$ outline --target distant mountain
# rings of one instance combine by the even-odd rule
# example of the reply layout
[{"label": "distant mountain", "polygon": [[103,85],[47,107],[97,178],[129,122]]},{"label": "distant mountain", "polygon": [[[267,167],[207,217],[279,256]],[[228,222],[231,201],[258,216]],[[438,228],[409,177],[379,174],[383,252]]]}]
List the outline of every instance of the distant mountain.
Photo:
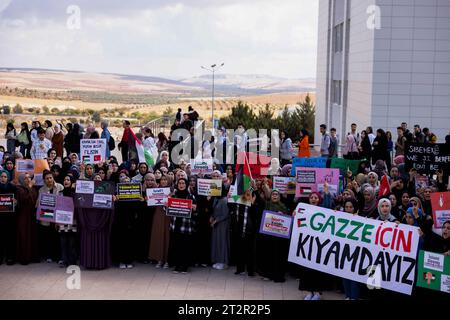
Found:
[{"label": "distant mountain", "polygon": [[[306,79],[289,79],[267,75],[255,74],[244,75],[230,74],[217,74],[215,77],[215,86],[220,91],[247,91],[253,94],[281,93],[284,92],[301,92],[306,91],[310,92],[315,91],[315,79],[310,78]],[[200,76],[180,80],[180,82],[197,86],[210,87],[212,82],[212,75],[202,75]]]},{"label": "distant mountain", "polygon": [[[0,68],[0,85],[3,87],[7,86],[11,88],[23,88],[47,91],[84,91],[105,92],[119,94],[139,94],[165,96],[178,96],[185,97],[206,96],[210,95],[212,79],[212,75],[206,75],[178,80],[174,80],[158,77],[134,75],[128,75],[109,73],[99,73],[76,71],[24,68]],[[215,79],[215,90],[217,96],[255,95],[290,92],[315,92],[315,79],[288,79],[266,75],[255,75],[216,74]]]}]

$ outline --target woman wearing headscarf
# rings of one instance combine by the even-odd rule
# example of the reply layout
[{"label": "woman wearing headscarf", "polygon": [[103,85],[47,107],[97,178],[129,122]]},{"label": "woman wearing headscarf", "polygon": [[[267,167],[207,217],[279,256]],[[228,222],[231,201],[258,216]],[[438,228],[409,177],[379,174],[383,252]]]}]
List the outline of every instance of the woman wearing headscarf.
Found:
[{"label": "woman wearing headscarf", "polygon": [[26,265],[33,262],[39,262],[38,230],[38,225],[36,222],[36,210],[35,205],[38,198],[38,190],[34,186],[31,174],[26,173],[18,177],[19,183],[17,187],[17,205],[16,209],[17,221],[17,235],[16,256],[17,262],[23,265]]},{"label": "woman wearing headscarf", "polygon": [[223,185],[221,197],[214,197],[212,208],[212,213],[210,218],[210,222],[212,230],[211,261],[214,269],[222,270],[227,268],[229,264],[230,244],[230,226],[228,202],[227,196],[228,192],[228,188]]},{"label": "woman wearing headscarf", "polygon": [[[58,229],[61,251],[61,259],[62,263],[61,266],[67,267],[71,265],[76,265],[78,260],[77,243],[77,219],[74,211],[73,224],[57,225]],[[74,186],[75,180],[71,175],[66,175],[63,179],[63,188],[62,195],[73,199],[75,195],[75,191]]]},{"label": "woman wearing headscarf", "polygon": [[102,133],[100,138],[106,140],[106,152],[105,154],[106,158],[109,158],[111,154],[111,152],[109,146],[109,142],[111,138],[113,139],[115,139],[111,137],[111,134],[108,128],[108,121],[105,121],[105,120],[101,122]]},{"label": "woman wearing headscarf", "polygon": [[[169,266],[168,261],[168,257],[170,237],[170,226],[171,218],[165,215],[165,211],[163,206],[156,206],[154,210],[152,225],[150,236],[151,235],[149,253],[149,259],[157,261],[156,268],[162,268],[167,269]],[[159,188],[170,188],[172,185],[172,179],[168,176],[165,175],[160,178]],[[154,188],[155,180],[155,176],[152,174],[147,174],[144,179],[145,180],[146,188]]]},{"label": "woman wearing headscarf", "polygon": [[[343,278],[343,282],[344,292],[346,296],[346,300],[358,300],[360,297],[360,284],[356,281],[351,280]],[[355,198],[346,198],[348,199],[344,200],[343,207],[343,211],[350,214],[354,215],[358,215],[358,204]]]},{"label": "woman wearing headscarf", "polygon": [[187,179],[181,178],[177,181],[176,190],[172,198],[192,200],[192,212],[190,218],[172,217],[171,220],[171,233],[169,251],[169,264],[174,266],[174,273],[187,273],[189,266],[191,266],[193,262],[194,246],[194,238],[193,236],[196,230],[195,215],[196,217],[196,200],[193,195],[190,194],[188,190],[188,183]]},{"label": "woman wearing headscarf", "polygon": [[364,217],[371,218],[375,218],[377,215],[377,203],[376,194],[374,188],[368,184],[366,184],[361,187],[362,191],[363,201],[359,202],[361,203],[360,210],[360,215]]},{"label": "woman wearing headscarf", "polygon": [[8,175],[8,181],[11,182],[13,181],[15,174],[15,165],[14,160],[13,158],[10,158],[6,159],[3,170],[7,171]]},{"label": "woman wearing headscarf", "polygon": [[258,221],[261,219],[258,216],[261,209],[256,198],[260,197],[256,193],[252,193],[251,189],[247,189],[236,203],[230,203],[230,215],[231,223],[230,227],[232,236],[231,247],[232,260],[236,263],[236,275],[243,275],[246,270],[249,277],[253,277],[255,271],[256,251],[255,242],[259,227]]},{"label": "woman wearing headscarf", "polygon": [[70,148],[70,153],[80,154],[80,142],[83,137],[83,136],[80,131],[80,126],[78,123],[74,123],[72,131],[67,135],[70,135],[67,140],[67,148]]},{"label": "woman wearing headscarf", "polygon": [[55,124],[54,127],[54,133],[51,141],[52,143],[52,148],[55,149],[58,158],[62,160],[63,154],[64,135],[61,129],[60,124]]},{"label": "woman wearing headscarf", "polygon": [[367,176],[367,181],[370,186],[374,188],[376,194],[378,194],[380,182],[379,184],[379,178],[378,174],[372,171],[373,172],[369,172]]},{"label": "woman wearing headscarf", "polygon": [[[261,235],[257,242],[257,247],[261,245],[260,252],[265,252],[264,256],[259,261],[259,274],[264,277],[265,280],[272,280],[277,283],[285,282],[285,272],[288,256],[289,242],[287,239],[266,235]],[[288,214],[288,209],[281,201],[280,192],[276,189],[271,191],[270,200],[266,201],[265,210],[285,215]]]},{"label": "woman wearing headscarf", "polygon": [[[99,270],[108,268],[111,264],[110,239],[112,225],[114,217],[114,207],[111,209],[89,208],[78,208],[77,211],[78,224],[80,236],[80,265],[88,269],[95,269]],[[116,196],[112,196],[114,201]]]},{"label": "woman wearing headscarf", "polygon": [[388,199],[383,198],[378,201],[378,217],[375,219],[378,220],[391,222],[395,222],[399,223],[399,222],[396,217],[391,214],[391,211],[392,205],[389,199]]},{"label": "woman wearing headscarf", "polygon": [[[40,221],[39,226],[39,240],[41,256],[43,258],[49,263],[56,260],[59,256],[60,252],[58,241],[58,235],[53,223],[42,221]],[[64,187],[60,184],[56,182],[52,173],[48,170],[44,170],[43,175],[44,184],[39,190],[39,194],[49,194],[58,195],[62,194]]]},{"label": "woman wearing headscarf", "polygon": [[[308,292],[304,299],[305,300],[322,300],[322,292],[329,288],[333,281],[333,277],[325,273],[308,268],[304,267],[300,267],[300,275],[299,290]],[[324,207],[323,200],[321,194],[317,192],[312,192],[309,197],[309,204],[320,207]]]},{"label": "woman wearing headscarf", "polygon": [[[14,264],[16,257],[16,212],[2,212],[0,215],[0,265],[5,259],[6,264],[10,265]],[[3,169],[0,173],[0,194],[14,194],[14,199],[16,199],[16,187],[9,181],[10,177],[8,172]],[[15,204],[17,201],[15,200]]]}]

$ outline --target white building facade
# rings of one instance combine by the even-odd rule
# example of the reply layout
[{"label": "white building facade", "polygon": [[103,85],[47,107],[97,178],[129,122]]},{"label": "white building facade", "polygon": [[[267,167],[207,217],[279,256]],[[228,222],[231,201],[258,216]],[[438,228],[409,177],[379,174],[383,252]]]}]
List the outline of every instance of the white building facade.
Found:
[{"label": "white building facade", "polygon": [[438,136],[441,143],[450,130],[450,0],[319,0],[319,23],[317,77],[317,100],[315,130],[316,144],[320,142],[319,125],[325,123],[329,129],[334,126],[343,141],[352,123],[357,123],[359,132],[371,125],[375,131],[378,127],[393,132],[393,139],[397,136],[396,129],[402,122],[406,122],[411,130],[415,124],[420,124],[422,128],[427,127]]}]

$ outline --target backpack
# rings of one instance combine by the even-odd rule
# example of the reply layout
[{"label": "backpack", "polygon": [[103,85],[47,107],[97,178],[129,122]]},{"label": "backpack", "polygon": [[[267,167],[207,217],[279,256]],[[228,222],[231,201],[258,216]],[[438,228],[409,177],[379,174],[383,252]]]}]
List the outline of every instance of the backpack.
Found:
[{"label": "backpack", "polygon": [[113,137],[111,135],[110,138],[108,142],[108,146],[110,151],[114,150],[115,148],[115,141]]}]

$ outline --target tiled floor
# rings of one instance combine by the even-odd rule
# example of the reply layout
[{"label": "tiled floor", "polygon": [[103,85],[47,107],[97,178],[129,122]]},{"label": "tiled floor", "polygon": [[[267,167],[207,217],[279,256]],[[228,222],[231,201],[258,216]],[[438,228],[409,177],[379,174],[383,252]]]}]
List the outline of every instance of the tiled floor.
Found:
[{"label": "tiled floor", "polygon": [[[81,289],[67,290],[66,281],[71,275],[54,263],[50,264],[42,263],[25,266],[17,265],[12,266],[0,265],[0,299],[112,299],[116,300],[137,299],[158,299],[221,300],[261,300],[265,299],[274,300],[298,300],[303,298],[304,293],[298,290],[298,282],[292,278],[288,278],[286,282],[282,284],[264,281],[259,277],[250,278],[246,276],[234,276],[234,269],[220,271],[209,268],[192,268],[190,274],[173,274],[170,269],[157,269],[152,265],[137,264],[134,269],[121,270],[116,267],[101,271],[93,271],[81,270]],[[333,292],[324,292],[324,299],[343,299],[343,295]]]}]

